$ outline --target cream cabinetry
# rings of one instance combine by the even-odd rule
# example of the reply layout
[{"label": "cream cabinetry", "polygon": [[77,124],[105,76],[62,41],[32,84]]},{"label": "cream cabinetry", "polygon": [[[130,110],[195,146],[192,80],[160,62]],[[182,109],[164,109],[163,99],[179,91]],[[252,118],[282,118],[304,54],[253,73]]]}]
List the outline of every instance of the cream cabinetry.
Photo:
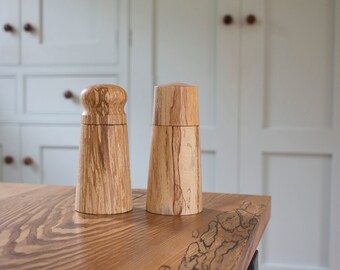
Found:
[{"label": "cream cabinetry", "polygon": [[20,128],[16,125],[0,125],[0,156],[1,160],[0,167],[0,180],[8,182],[15,182],[20,181],[21,177],[21,166],[20,157],[21,159],[20,150]]},{"label": "cream cabinetry", "polygon": [[110,0],[0,0],[0,156],[1,160],[0,173],[0,181],[57,184],[74,185],[76,180],[79,137],[79,126],[81,107],[79,98],[81,90],[90,85],[101,83],[119,84],[126,88],[128,71],[128,1]]}]

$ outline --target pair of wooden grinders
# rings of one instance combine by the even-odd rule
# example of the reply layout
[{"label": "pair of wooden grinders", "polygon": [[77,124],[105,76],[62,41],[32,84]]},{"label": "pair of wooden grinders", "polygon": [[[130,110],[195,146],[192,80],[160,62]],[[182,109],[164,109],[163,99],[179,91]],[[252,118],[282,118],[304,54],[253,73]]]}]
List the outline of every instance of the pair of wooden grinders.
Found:
[{"label": "pair of wooden grinders", "polygon": [[[153,121],[153,130],[151,150],[147,199],[147,211],[154,213],[166,215],[187,215],[202,212],[201,170],[197,87],[177,83],[155,87]],[[115,214],[127,212],[132,210],[132,201],[128,149],[126,117],[124,110],[124,106],[127,100],[126,92],[122,88],[112,85],[96,85],[82,91],[81,100],[84,107],[82,118],[78,180],[76,195],[76,211],[92,214]]]}]

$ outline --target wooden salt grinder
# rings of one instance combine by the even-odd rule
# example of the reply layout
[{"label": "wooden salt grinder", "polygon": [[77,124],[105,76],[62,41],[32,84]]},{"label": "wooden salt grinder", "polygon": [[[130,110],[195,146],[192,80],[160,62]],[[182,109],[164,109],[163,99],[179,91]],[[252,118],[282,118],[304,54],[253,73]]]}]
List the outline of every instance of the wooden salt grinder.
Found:
[{"label": "wooden salt grinder", "polygon": [[149,167],[149,172],[146,209],[150,212],[165,215],[185,215],[196,214],[202,211],[202,195],[201,172],[200,145],[198,104],[198,91],[197,87],[179,83],[160,86],[155,86],[154,93],[153,128],[151,151]]},{"label": "wooden salt grinder", "polygon": [[124,106],[127,100],[127,95],[123,88],[113,85],[94,85],[84,90],[81,94],[81,99],[84,109],[81,119],[81,130],[78,178],[75,207],[76,211],[91,214],[115,214],[127,212],[132,210],[132,198],[130,174],[127,125],[126,122],[126,115],[124,111]]}]

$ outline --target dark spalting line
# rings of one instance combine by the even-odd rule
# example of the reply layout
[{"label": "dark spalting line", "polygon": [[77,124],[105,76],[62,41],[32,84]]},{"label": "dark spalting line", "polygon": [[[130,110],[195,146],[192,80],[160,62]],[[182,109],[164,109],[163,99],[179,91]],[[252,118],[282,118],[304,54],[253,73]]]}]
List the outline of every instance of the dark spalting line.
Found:
[{"label": "dark spalting line", "polygon": [[[204,270],[213,269],[220,269],[223,265],[225,258],[232,252],[242,251],[244,247],[242,244],[248,241],[253,231],[256,227],[259,221],[259,219],[264,209],[263,205],[253,208],[254,205],[250,202],[246,201],[239,208],[216,215],[216,219],[209,222],[207,231],[202,234],[197,241],[193,242],[188,246],[184,255],[178,268],[180,270],[196,270],[200,269]],[[193,232],[193,236],[198,232]]]},{"label": "dark spalting line", "polygon": [[[174,185],[174,197],[173,210],[175,215],[179,215],[183,212],[183,207],[186,207],[185,200],[183,194],[182,188],[181,187],[180,168],[179,163],[180,165],[180,160],[181,140],[182,142],[181,134],[181,130],[180,128],[172,127],[172,147],[173,163]],[[177,168],[177,173],[176,171]]]}]

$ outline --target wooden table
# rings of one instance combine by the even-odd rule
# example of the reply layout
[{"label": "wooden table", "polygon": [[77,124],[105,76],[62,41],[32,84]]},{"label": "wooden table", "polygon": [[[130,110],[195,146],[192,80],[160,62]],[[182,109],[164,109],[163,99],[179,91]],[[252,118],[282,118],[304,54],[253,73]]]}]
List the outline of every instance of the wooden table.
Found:
[{"label": "wooden table", "polygon": [[0,188],[0,269],[129,269],[239,269],[243,270],[247,268],[252,258],[270,217],[271,198],[267,196],[235,195],[230,194],[204,193],[204,209],[201,214],[189,216],[164,216],[152,214],[145,211],[145,190],[133,190],[134,208],[132,212],[113,216],[104,215],[98,216],[81,214],[74,211],[75,187],[68,187],[1,183]]}]

